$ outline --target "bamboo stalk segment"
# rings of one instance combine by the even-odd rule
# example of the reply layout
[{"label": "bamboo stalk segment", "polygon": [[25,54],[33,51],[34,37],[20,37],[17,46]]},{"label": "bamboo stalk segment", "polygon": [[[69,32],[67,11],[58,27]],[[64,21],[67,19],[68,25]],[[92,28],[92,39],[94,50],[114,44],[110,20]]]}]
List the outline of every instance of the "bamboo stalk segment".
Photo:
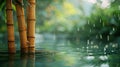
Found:
[{"label": "bamboo stalk segment", "polygon": [[[28,48],[27,39],[26,26],[25,21],[24,10],[22,6],[19,4],[17,3],[15,4],[16,8],[17,16],[18,22],[18,26],[20,38],[21,49],[21,53],[28,53]],[[18,0],[20,4],[21,3],[22,5],[23,1],[24,0]]]},{"label": "bamboo stalk segment", "polygon": [[8,39],[8,52],[11,53],[16,53],[15,44],[14,30],[13,20],[13,16],[12,5],[12,0],[6,0],[6,15],[7,21],[7,25]]},{"label": "bamboo stalk segment", "polygon": [[35,21],[36,23],[35,16],[35,2],[37,1],[33,0],[28,0],[28,3],[31,5],[28,5],[27,10],[27,36],[29,43],[29,47],[28,50],[29,48],[29,53],[35,53]]}]

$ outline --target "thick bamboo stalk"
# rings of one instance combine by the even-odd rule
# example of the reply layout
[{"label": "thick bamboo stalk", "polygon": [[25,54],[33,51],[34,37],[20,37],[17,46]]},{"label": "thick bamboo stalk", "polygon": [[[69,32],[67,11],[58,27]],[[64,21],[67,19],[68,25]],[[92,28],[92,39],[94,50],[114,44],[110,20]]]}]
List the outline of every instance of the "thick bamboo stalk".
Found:
[{"label": "thick bamboo stalk", "polygon": [[28,50],[29,48],[29,53],[35,53],[35,18],[36,20],[35,15],[35,2],[37,1],[33,0],[28,0],[28,3],[31,5],[28,5],[27,10],[27,36],[29,43],[29,47]]},{"label": "thick bamboo stalk", "polygon": [[8,52],[11,53],[15,53],[16,51],[15,46],[15,42],[14,31],[13,18],[12,4],[12,0],[6,0],[6,15],[7,21],[7,25],[8,39]]},{"label": "thick bamboo stalk", "polygon": [[23,0],[19,0],[17,1],[20,2],[15,4],[16,8],[17,17],[18,21],[18,26],[20,37],[21,51],[21,53],[28,53],[28,49],[27,38],[26,28],[25,19],[23,6],[19,5],[23,3]]}]

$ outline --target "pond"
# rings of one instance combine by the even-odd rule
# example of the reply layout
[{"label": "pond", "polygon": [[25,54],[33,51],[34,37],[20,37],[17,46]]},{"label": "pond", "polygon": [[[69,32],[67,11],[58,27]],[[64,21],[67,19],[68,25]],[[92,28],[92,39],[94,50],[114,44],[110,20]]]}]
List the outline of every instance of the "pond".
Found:
[{"label": "pond", "polygon": [[36,43],[36,53],[34,54],[20,54],[19,51],[15,54],[8,54],[4,52],[1,52],[0,55],[0,67],[120,67],[120,51],[119,46],[116,46],[116,44],[108,45],[102,45],[98,46],[92,43],[93,44],[88,44],[88,43],[77,40],[71,41],[72,40],[62,39],[55,39],[51,40],[46,40],[42,41],[42,39],[40,42]]}]

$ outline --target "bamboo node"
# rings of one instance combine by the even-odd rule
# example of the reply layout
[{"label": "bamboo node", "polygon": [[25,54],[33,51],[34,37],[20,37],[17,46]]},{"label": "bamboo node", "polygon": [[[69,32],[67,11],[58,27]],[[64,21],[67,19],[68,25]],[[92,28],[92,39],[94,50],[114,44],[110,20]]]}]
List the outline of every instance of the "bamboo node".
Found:
[{"label": "bamboo node", "polygon": [[27,36],[27,38],[36,38],[33,36]]},{"label": "bamboo node", "polygon": [[35,48],[35,46],[30,46],[27,48]]},{"label": "bamboo node", "polygon": [[26,31],[26,29],[19,29],[19,33],[20,32]]},{"label": "bamboo node", "polygon": [[8,40],[8,42],[14,42],[16,41]]},{"label": "bamboo node", "polygon": [[13,26],[13,24],[7,24],[7,26]]},{"label": "bamboo node", "polygon": [[27,21],[36,21],[36,19],[27,19]]},{"label": "bamboo node", "polygon": [[17,17],[20,17],[25,15],[17,15]]},{"label": "bamboo node", "polygon": [[10,9],[7,8],[6,11],[12,10],[10,11],[14,10],[12,8]]},{"label": "bamboo node", "polygon": [[33,2],[29,2],[29,4],[31,4],[35,5],[37,3]]}]

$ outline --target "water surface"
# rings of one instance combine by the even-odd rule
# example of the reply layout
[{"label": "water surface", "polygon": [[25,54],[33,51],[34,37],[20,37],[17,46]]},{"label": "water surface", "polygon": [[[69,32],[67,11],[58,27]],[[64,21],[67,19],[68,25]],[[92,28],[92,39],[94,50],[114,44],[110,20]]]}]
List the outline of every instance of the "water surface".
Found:
[{"label": "water surface", "polygon": [[115,46],[115,44],[109,45],[98,45],[100,46],[93,44],[88,44],[85,42],[76,41],[64,40],[50,40],[46,41],[42,41],[37,44],[36,45],[36,53],[34,54],[21,54],[18,52],[15,54],[9,54],[2,52],[0,54],[0,67],[120,67],[120,51],[119,46]]}]

